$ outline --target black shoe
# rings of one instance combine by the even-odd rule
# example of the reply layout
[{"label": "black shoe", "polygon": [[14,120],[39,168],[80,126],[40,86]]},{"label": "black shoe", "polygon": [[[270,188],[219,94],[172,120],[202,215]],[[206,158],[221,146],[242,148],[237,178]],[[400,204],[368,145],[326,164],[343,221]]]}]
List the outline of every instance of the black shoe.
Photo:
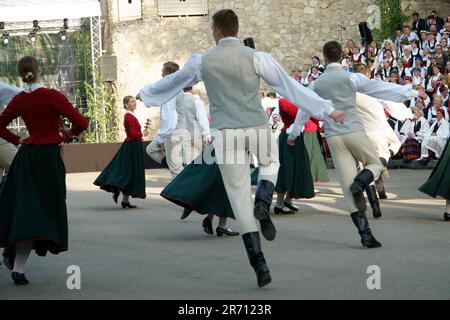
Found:
[{"label": "black shoe", "polygon": [[367,208],[365,198],[363,193],[370,184],[374,179],[373,173],[369,169],[364,169],[358,174],[354,180],[353,184],[350,186],[350,190],[353,196],[354,203],[357,209],[361,212],[365,212]]},{"label": "black shoe", "polygon": [[369,200],[369,202],[372,208],[373,216],[376,220],[377,219],[382,217],[382,214],[376,191],[375,186],[372,185],[367,188],[366,189],[366,193]]},{"label": "black shoe", "polygon": [[229,236],[239,236],[239,233],[237,232],[232,231],[231,228],[224,229],[219,227],[217,227],[216,232],[218,237],[223,237],[224,235]]},{"label": "black shoe", "polygon": [[292,203],[290,204],[286,202],[284,202],[285,207],[289,208],[290,210],[294,212],[298,212],[300,210],[294,206],[293,205]]},{"label": "black shoe", "polygon": [[14,248],[10,246],[9,246],[5,248],[3,254],[3,263],[7,269],[11,270],[12,272],[14,265],[15,261],[15,257],[16,257]]},{"label": "black shoe", "polygon": [[24,274],[20,274],[16,272],[12,272],[12,278],[16,286],[17,285],[28,285],[29,283],[29,282],[26,278]]},{"label": "black shoe", "polygon": [[361,237],[361,242],[364,247],[371,248],[377,248],[382,246],[375,238],[372,233],[367,219],[364,213],[359,212],[351,213],[351,217],[353,222],[357,228],[359,233]]},{"label": "black shoe", "polygon": [[189,208],[185,208],[181,217],[181,220],[185,220],[193,211],[193,210]]},{"label": "black shoe", "polygon": [[261,227],[261,231],[264,237],[269,241],[273,241],[276,235],[276,231],[275,227],[270,218],[270,208],[273,199],[274,185],[272,182],[265,180],[261,180],[258,184],[256,192],[255,204],[254,211],[254,215],[260,223]]},{"label": "black shoe", "polygon": [[260,241],[259,232],[251,232],[243,235],[243,239],[250,263],[254,270],[257,276],[257,283],[260,288],[265,286],[271,283],[272,279],[263,254],[261,250],[261,245]]},{"label": "black shoe", "polygon": [[113,200],[116,204],[118,203],[118,199],[120,194],[120,191],[119,190],[115,190],[113,194]]},{"label": "black shoe", "polygon": [[295,214],[295,212],[288,210],[284,210],[284,208],[282,208],[274,207],[274,210],[275,214],[279,214],[288,215]]},{"label": "black shoe", "polygon": [[204,232],[210,235],[213,235],[213,229],[211,219],[210,221],[209,217],[207,217],[203,220],[202,225]]},{"label": "black shoe", "polygon": [[444,221],[450,221],[450,213],[449,215],[446,211],[444,214]]},{"label": "black shoe", "polygon": [[122,201],[121,205],[123,209],[134,209],[138,207],[136,206],[131,205],[128,201],[128,203],[124,202],[123,202]]}]

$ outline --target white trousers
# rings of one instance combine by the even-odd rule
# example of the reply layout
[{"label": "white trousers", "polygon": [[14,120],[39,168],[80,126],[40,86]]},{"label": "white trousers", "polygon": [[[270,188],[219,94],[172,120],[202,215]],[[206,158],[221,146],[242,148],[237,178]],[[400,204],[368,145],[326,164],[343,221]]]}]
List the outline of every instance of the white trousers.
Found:
[{"label": "white trousers", "polygon": [[254,215],[254,202],[253,202],[250,176],[250,154],[254,154],[257,158],[259,164],[260,172],[259,181],[266,180],[276,183],[279,167],[278,147],[275,140],[272,135],[271,128],[267,125],[263,126],[243,129],[225,129],[212,132],[216,157],[229,200],[242,234],[259,231],[259,225]]},{"label": "white trousers", "polygon": [[191,162],[201,154],[203,147],[203,143],[201,137],[194,139],[180,135],[172,134],[166,138],[165,145],[165,149],[167,161],[172,177],[176,177],[184,169],[184,165],[190,164]]},{"label": "white trousers", "polygon": [[350,213],[353,213],[358,211],[353,201],[353,196],[350,191],[350,187],[358,173],[358,162],[362,163],[364,169],[370,170],[374,176],[374,180],[378,179],[384,168],[378,156],[365,131],[357,131],[359,132],[335,136],[328,138],[328,142],[330,150],[336,170],[337,178],[340,184]]},{"label": "white trousers", "polygon": [[158,144],[162,144],[165,142],[158,140],[160,139],[156,138],[148,145],[146,149],[146,153],[156,162],[160,164],[162,163],[162,161],[166,155],[165,156],[165,152],[164,147],[159,147]]}]

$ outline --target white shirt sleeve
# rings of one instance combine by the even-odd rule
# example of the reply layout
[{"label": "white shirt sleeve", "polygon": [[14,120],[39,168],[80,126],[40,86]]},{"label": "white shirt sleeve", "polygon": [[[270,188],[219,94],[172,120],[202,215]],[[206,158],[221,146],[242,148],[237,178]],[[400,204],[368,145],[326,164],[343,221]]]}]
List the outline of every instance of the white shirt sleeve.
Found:
[{"label": "white shirt sleeve", "polygon": [[156,83],[147,85],[141,89],[139,94],[142,101],[147,107],[156,106],[160,106],[166,103],[174,97],[185,88],[193,86],[201,80],[201,67],[202,55],[198,54],[194,54],[186,63],[183,68],[176,72],[165,77]]},{"label": "white shirt sleeve", "polygon": [[382,81],[372,80],[361,74],[357,73],[354,73],[349,76],[351,81],[355,87],[357,92],[363,93],[369,96],[380,99],[397,102],[403,102],[411,99],[418,96],[418,91],[414,90],[409,86],[403,86]]},{"label": "white shirt sleeve", "polygon": [[17,87],[8,85],[4,83],[0,82],[0,107],[5,106],[9,103],[12,98],[20,92],[22,91],[22,89]]},{"label": "white shirt sleeve", "polygon": [[176,109],[176,97],[171,100],[165,104],[161,105],[161,118],[160,129],[157,135],[159,141],[162,143],[167,136],[171,134],[176,127],[178,119]]},{"label": "white shirt sleeve", "polygon": [[283,96],[291,102],[307,112],[312,116],[316,118],[325,118],[334,111],[333,104],[331,101],[325,100],[320,97],[314,92],[305,88],[294,79],[289,76],[270,54],[262,52],[255,52],[254,59],[254,63],[257,74],[269,85],[282,96]]},{"label": "white shirt sleeve", "polygon": [[294,140],[295,139],[299,136],[300,136],[303,131],[306,124],[309,121],[310,117],[306,112],[300,112],[303,110],[299,110],[297,114],[296,118],[294,122],[291,126],[286,132],[289,134],[289,138]]},{"label": "white shirt sleeve", "polygon": [[202,136],[205,138],[211,138],[211,136],[209,122],[206,112],[205,106],[203,102],[199,97],[195,97],[196,114],[196,118],[200,125],[202,132]]}]

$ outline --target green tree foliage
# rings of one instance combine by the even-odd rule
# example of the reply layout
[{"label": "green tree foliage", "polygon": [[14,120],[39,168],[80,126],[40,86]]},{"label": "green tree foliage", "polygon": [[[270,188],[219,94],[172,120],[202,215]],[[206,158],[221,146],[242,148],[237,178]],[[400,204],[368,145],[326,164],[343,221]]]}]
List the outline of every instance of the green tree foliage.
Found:
[{"label": "green tree foliage", "polygon": [[377,0],[377,3],[381,11],[381,29],[373,29],[373,36],[377,42],[381,42],[388,38],[395,39],[396,30],[401,29],[404,24],[409,20],[409,16],[404,15],[401,4],[401,0]]}]

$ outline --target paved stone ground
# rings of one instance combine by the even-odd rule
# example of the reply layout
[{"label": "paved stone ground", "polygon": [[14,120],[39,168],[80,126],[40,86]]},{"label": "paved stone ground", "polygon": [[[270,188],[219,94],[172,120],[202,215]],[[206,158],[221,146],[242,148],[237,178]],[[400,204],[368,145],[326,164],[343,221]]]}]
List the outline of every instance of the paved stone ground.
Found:
[{"label": "paved stone ground", "polygon": [[[210,300],[239,299],[450,299],[450,223],[443,222],[444,201],[429,198],[417,191],[417,187],[429,176],[430,170],[392,170],[390,179],[386,182],[390,200],[382,202],[384,218],[378,221],[370,220],[375,235],[383,245],[382,249],[370,250],[360,247],[359,237],[346,212],[340,189],[335,182],[316,185],[321,193],[316,199],[297,202],[301,209],[299,214],[274,218],[279,233],[275,242],[263,242],[263,248],[272,273],[273,283],[264,289],[257,289],[254,272],[250,267],[240,237],[222,239],[204,234],[200,225],[203,218],[195,213],[186,221],[179,221],[181,210],[160,197],[159,193],[169,180],[168,171],[150,169],[147,173],[148,199],[134,201],[140,208],[133,211],[124,211],[114,204],[109,195],[92,185],[97,173],[68,175],[68,204],[70,224],[70,251],[64,254],[42,258],[32,255],[26,273],[31,282],[29,287],[13,287],[9,272],[0,266],[0,299],[206,299]],[[82,290],[69,291],[66,286],[66,268],[74,264],[81,268]],[[377,264],[381,269],[381,290],[367,290],[367,267]],[[334,171],[330,169],[330,175],[334,180]]]}]

